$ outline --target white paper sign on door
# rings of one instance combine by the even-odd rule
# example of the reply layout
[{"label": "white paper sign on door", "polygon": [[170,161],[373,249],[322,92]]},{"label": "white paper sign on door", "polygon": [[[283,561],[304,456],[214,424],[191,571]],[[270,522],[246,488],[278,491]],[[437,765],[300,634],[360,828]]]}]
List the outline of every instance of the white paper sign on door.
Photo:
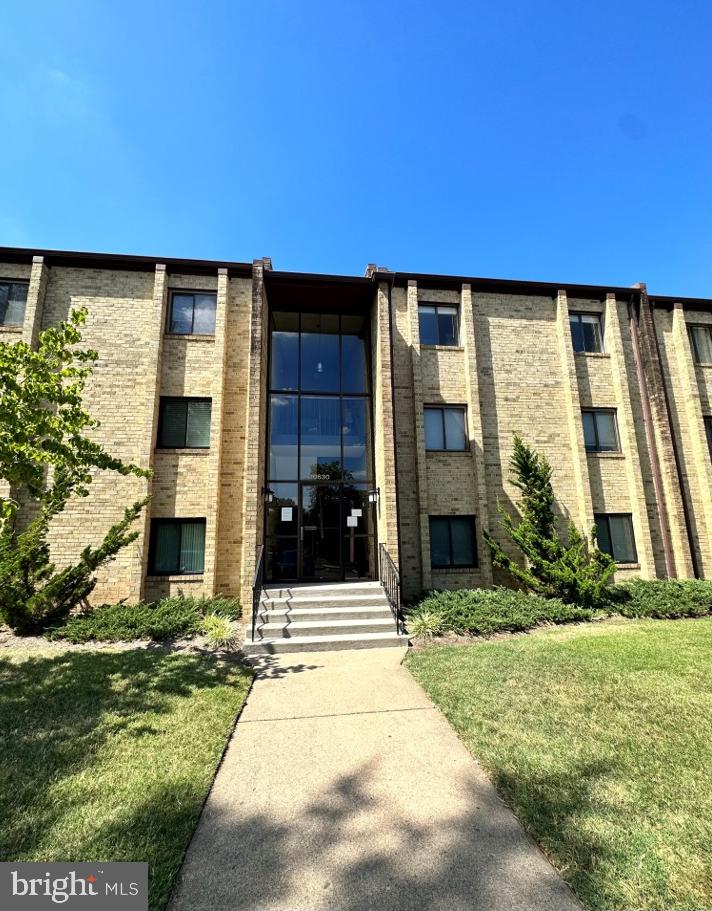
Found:
[{"label": "white paper sign on door", "polygon": [[348,516],[347,519],[347,526],[350,527],[357,527],[358,523],[358,521],[357,517],[353,516]]},{"label": "white paper sign on door", "polygon": [[292,507],[281,507],[281,522],[292,522]]},{"label": "white paper sign on door", "polygon": [[352,508],[351,512],[351,516],[354,517],[361,517],[362,515],[362,509],[358,508]]}]

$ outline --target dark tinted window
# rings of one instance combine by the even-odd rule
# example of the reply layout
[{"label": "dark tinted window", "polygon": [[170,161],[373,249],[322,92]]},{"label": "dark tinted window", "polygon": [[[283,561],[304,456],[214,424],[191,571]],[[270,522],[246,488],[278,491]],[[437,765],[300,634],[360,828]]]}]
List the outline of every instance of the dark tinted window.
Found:
[{"label": "dark tinted window", "polygon": [[160,404],[159,417],[158,448],[208,448],[210,444],[211,399],[176,399],[162,398]]},{"label": "dark tinted window", "polygon": [[421,345],[437,345],[454,346],[459,344],[459,327],[458,310],[457,306],[447,305],[421,304],[418,309],[419,319],[419,332]]},{"label": "dark tinted window", "polygon": [[604,452],[619,451],[619,444],[617,431],[615,411],[603,409],[588,409],[582,411],[585,445],[587,452]]},{"label": "dark tinted window", "polygon": [[349,393],[364,393],[368,391],[367,363],[366,349],[368,336],[366,319],[361,316],[343,315],[341,319],[341,355],[342,391]]},{"label": "dark tinted window", "polygon": [[597,544],[600,550],[611,555],[617,563],[637,563],[637,558],[632,521],[632,516],[628,514],[599,514],[594,517],[597,531]]},{"label": "dark tinted window", "polygon": [[340,351],[339,328],[339,317],[335,315],[303,314],[301,320],[301,390],[309,392],[340,392],[340,376],[339,361]]},{"label": "dark tinted window", "polygon": [[603,337],[601,315],[596,313],[570,313],[569,317],[572,341],[574,351],[597,353],[603,351]]},{"label": "dark tinted window", "polygon": [[170,301],[169,332],[179,334],[201,334],[214,335],[215,325],[216,294],[208,292],[172,292]]},{"label": "dark tinted window", "polygon": [[294,395],[274,394],[270,397],[269,469],[269,477],[275,479],[296,480],[298,476],[298,397]]},{"label": "dark tinted window", "polygon": [[429,523],[430,529],[430,539],[431,563],[433,567],[468,566],[477,566],[477,561],[474,516],[452,516],[450,517],[430,517]]},{"label": "dark tinted window", "polygon": [[28,287],[26,283],[0,281],[0,325],[11,327],[19,327],[23,325],[27,298]]},{"label": "dark tinted window", "polygon": [[690,332],[695,362],[702,364],[712,364],[712,327],[706,326],[691,326]]},{"label": "dark tinted window", "polygon": [[425,443],[426,450],[435,451],[439,450],[462,451],[466,449],[465,410],[463,406],[445,407],[425,406],[424,411]]},{"label": "dark tinted window", "polygon": [[199,574],[204,572],[205,531],[205,519],[153,519],[151,523],[151,535],[149,565],[152,574]]},{"label": "dark tinted window", "polygon": [[299,388],[299,315],[295,313],[278,313],[273,316],[273,325],[271,341],[271,387],[276,390],[287,390],[294,391]]}]

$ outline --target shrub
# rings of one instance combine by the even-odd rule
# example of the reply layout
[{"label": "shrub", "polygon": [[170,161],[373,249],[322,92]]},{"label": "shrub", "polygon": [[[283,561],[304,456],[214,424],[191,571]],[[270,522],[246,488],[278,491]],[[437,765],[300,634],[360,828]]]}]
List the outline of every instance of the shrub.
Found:
[{"label": "shrub", "polygon": [[625,617],[644,618],[670,619],[701,616],[712,613],[712,582],[700,580],[669,580],[635,580],[614,586],[611,591],[611,609]]},{"label": "shrub", "polygon": [[521,564],[512,559],[486,529],[484,535],[491,552],[494,566],[505,571],[524,588],[535,593],[587,608],[595,608],[604,604],[615,569],[615,561],[596,547],[595,527],[589,537],[577,529],[573,522],[568,521],[566,538],[559,531],[554,513],[555,497],[551,480],[553,471],[546,457],[534,450],[515,434],[513,453],[510,459],[512,483],[522,494],[519,505],[512,516],[498,503],[499,522],[504,531],[521,553],[523,560]]},{"label": "shrub", "polygon": [[409,615],[407,624],[409,633],[414,636],[420,638],[430,638],[441,634],[444,630],[443,614],[438,610],[421,605]]},{"label": "shrub", "polygon": [[217,613],[208,613],[203,619],[201,625],[201,629],[205,636],[208,644],[216,648],[226,648],[232,645],[235,640],[235,634],[230,620],[227,616]]},{"label": "shrub", "polygon": [[423,613],[440,616],[443,631],[465,634],[486,635],[502,631],[524,631],[542,623],[558,623],[589,620],[596,614],[593,610],[565,603],[558,599],[548,598],[503,588],[449,591],[438,591],[430,593],[409,616],[417,616]]},{"label": "shrub", "polygon": [[130,641],[136,639],[150,639],[158,641],[195,634],[201,631],[204,617],[209,613],[224,619],[239,617],[241,609],[238,599],[222,598],[198,598],[175,596],[152,604],[142,603],[132,605],[122,604],[107,605],[70,618],[47,633],[49,639],[66,639],[77,644],[92,641]]}]

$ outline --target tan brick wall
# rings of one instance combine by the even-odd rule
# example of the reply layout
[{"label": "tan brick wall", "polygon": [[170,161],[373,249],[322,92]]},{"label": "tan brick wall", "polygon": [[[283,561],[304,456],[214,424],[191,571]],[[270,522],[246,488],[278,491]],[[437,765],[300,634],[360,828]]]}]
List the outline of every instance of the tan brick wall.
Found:
[{"label": "tan brick wall", "polygon": [[[507,549],[497,523],[497,502],[511,508],[519,494],[509,481],[508,467],[514,431],[550,458],[563,523],[567,515],[588,532],[594,512],[631,512],[641,566],[618,574],[662,575],[665,571],[662,533],[626,301],[583,299],[480,292],[465,284],[457,290],[420,287],[415,281],[389,289],[390,276],[376,277],[371,317],[375,464],[380,493],[378,536],[401,567],[405,597],[415,597],[423,588],[489,584],[494,579],[481,531],[488,527]],[[69,560],[119,518],[125,505],[150,490],[153,499],[141,526],[141,538],[101,574],[95,601],[158,596],[175,591],[234,593],[249,601],[257,551],[263,537],[263,486],[266,440],[267,301],[263,280],[265,263],[256,260],[253,280],[220,273],[195,275],[162,269],[140,271],[53,266],[37,259],[32,265],[0,265],[0,276],[30,281],[25,327],[0,333],[0,339],[36,339],[38,328],[56,324],[76,305],[90,308],[83,341],[98,351],[99,359],[87,393],[86,406],[101,423],[95,435],[111,452],[155,470],[151,482],[98,474],[89,499],[74,502],[52,528],[52,552],[59,565]],[[693,364],[687,333],[688,323],[712,323],[712,313],[676,309],[654,311],[699,562],[706,577],[712,577],[712,471],[702,417],[712,414],[712,369]],[[206,517],[206,568],[200,577],[146,579],[150,517]],[[159,396],[210,396],[213,402],[210,450],[163,451],[154,449]],[[441,570],[430,567],[429,515],[476,515],[480,566],[475,570]],[[210,338],[170,336],[165,329],[170,289],[203,289],[217,291],[216,334]],[[691,575],[673,456],[664,425],[659,389],[651,404],[677,574]],[[464,453],[426,453],[422,407],[439,403],[465,405],[470,450]],[[458,304],[461,311],[461,344],[456,347],[421,347],[418,326],[418,302]],[[616,408],[622,452],[608,455],[585,454],[580,409],[587,406]],[[567,320],[570,309],[603,313],[606,351],[600,355],[573,354]],[[644,356],[651,358],[649,339],[643,339]]]},{"label": "tan brick wall", "polygon": [[[92,416],[101,422],[95,436],[108,450],[124,459],[147,467],[150,446],[146,446],[146,429],[152,422],[156,386],[157,328],[154,307],[154,273],[55,267],[50,269],[41,321],[42,329],[66,319],[72,308],[86,306],[89,312],[83,331],[83,345],[97,349],[98,359],[84,402]],[[98,472],[88,498],[71,501],[66,511],[53,523],[51,536],[52,556],[60,566],[75,559],[84,546],[98,544],[104,532],[121,517],[124,507],[146,493],[147,484],[144,480]],[[116,560],[100,572],[94,601],[139,597],[142,556],[146,555],[144,536],[118,554]]]},{"label": "tan brick wall", "polygon": [[676,304],[672,311],[656,311],[656,320],[661,348],[661,359],[670,397],[673,427],[679,443],[678,450],[682,470],[683,484],[688,504],[697,558],[701,574],[706,578],[712,578],[712,464],[705,434],[704,416],[710,414],[709,385],[712,381],[712,367],[695,365],[688,333],[688,326],[692,324],[712,325],[712,314],[696,311],[685,312],[680,304]]}]

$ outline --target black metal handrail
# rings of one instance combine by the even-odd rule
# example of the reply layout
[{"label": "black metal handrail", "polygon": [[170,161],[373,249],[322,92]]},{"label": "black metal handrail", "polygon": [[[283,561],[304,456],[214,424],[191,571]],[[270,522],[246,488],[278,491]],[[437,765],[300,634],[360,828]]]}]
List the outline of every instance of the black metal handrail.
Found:
[{"label": "black metal handrail", "polygon": [[379,577],[385,591],[398,633],[405,633],[405,623],[401,605],[401,592],[399,571],[383,543],[379,543]]},{"label": "black metal handrail", "polygon": [[264,545],[259,545],[257,553],[257,558],[252,590],[252,641],[255,641],[256,622],[260,604],[264,574]]}]

